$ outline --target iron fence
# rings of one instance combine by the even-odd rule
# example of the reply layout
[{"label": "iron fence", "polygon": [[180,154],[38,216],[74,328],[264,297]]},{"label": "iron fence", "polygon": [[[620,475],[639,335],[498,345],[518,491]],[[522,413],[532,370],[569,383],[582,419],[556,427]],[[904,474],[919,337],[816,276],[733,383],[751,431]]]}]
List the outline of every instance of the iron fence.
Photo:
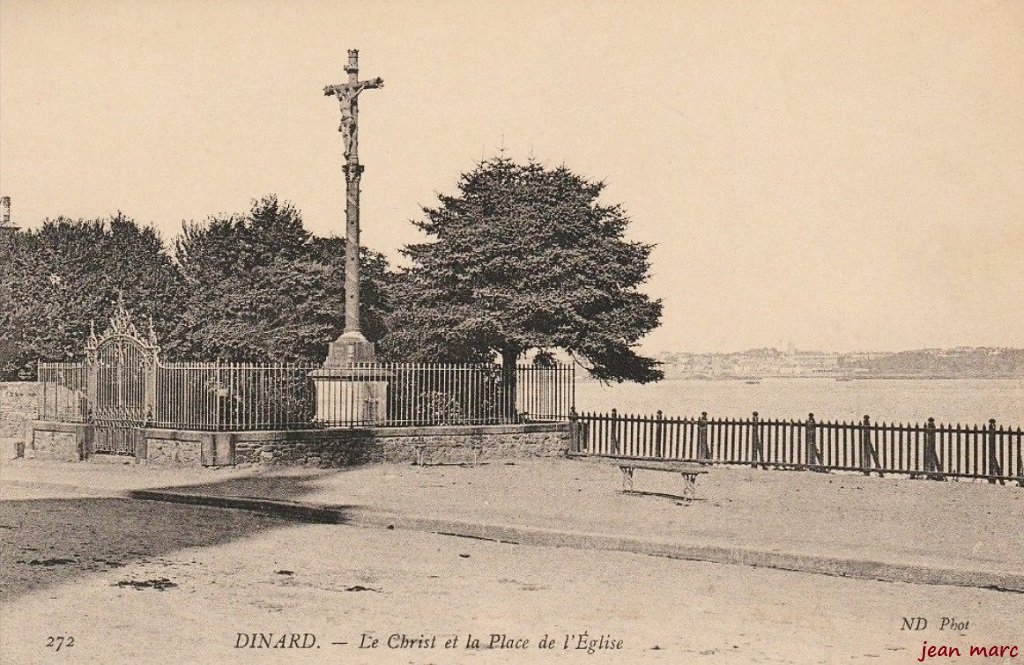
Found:
[{"label": "iron fence", "polygon": [[354,366],[326,373],[333,381],[324,380],[317,397],[316,419],[319,424],[330,427],[504,424],[527,422],[567,420],[574,403],[574,367],[565,365],[548,366],[518,365],[513,375],[505,372],[499,364],[376,363]]},{"label": "iron fence", "polygon": [[567,420],[575,405],[575,365],[556,364],[552,366],[517,366],[516,393],[516,411],[531,421],[562,421]]},{"label": "iron fence", "polygon": [[126,405],[144,405],[145,412],[137,424],[155,428],[233,431],[330,427],[494,424],[567,420],[574,404],[574,367],[563,365],[549,367],[518,365],[513,377],[504,373],[500,365],[381,363],[323,372],[321,366],[300,364],[266,365],[223,363],[156,363],[148,368],[133,363],[131,372],[111,370],[101,363],[39,363],[38,377],[42,387],[38,412],[39,419],[84,423],[104,412]]},{"label": "iron fence", "polygon": [[84,363],[62,362],[39,363],[37,372],[38,382],[40,387],[37,408],[37,412],[40,419],[68,422],[85,422],[88,416],[87,375]]},{"label": "iron fence", "polygon": [[185,363],[159,364],[156,371],[154,413],[149,426],[161,428],[204,430],[256,430],[309,428],[313,422],[314,396],[309,376],[318,366],[297,364],[265,365],[226,363]]},{"label": "iron fence", "polygon": [[753,467],[852,471],[940,478],[953,477],[985,479],[995,482],[1015,481],[1024,487],[1024,430],[1000,425],[991,419],[987,425],[936,424],[932,417],[925,423],[873,423],[867,415],[860,421],[816,421],[812,413],[806,420],[761,419],[756,411],[750,419],[708,418],[705,412],[698,418],[665,417],[660,411],[654,415],[622,415],[613,410],[608,414],[584,413],[573,416],[573,453],[671,459],[713,464],[748,465]]}]

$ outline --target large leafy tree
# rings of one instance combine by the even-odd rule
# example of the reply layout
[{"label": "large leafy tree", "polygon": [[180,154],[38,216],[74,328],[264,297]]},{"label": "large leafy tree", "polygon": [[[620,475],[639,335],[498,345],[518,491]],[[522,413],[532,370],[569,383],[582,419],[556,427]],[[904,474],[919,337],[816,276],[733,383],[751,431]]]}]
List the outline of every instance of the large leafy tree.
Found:
[{"label": "large leafy tree", "polygon": [[[179,334],[191,358],[245,362],[321,362],[326,355],[327,345],[343,330],[344,277],[344,239],[315,237],[304,228],[300,212],[292,205],[271,195],[255,202],[247,213],[213,217],[202,223],[185,223],[175,246],[176,257],[188,288],[187,305]],[[362,254],[362,325],[368,338],[374,340],[382,334],[382,320],[386,310],[383,295],[387,264],[382,255],[364,250]]]},{"label": "large leafy tree", "polygon": [[117,299],[121,296],[140,324],[146,317],[151,317],[159,339],[173,351],[173,331],[178,328],[183,283],[157,232],[152,227],[143,227],[125,215],[119,213],[105,220],[75,220],[62,217],[45,221],[40,228],[16,232],[0,232],[0,373],[9,378],[30,373],[36,360],[60,361],[81,358],[92,320],[100,333],[111,315]]},{"label": "large leafy tree", "polygon": [[424,219],[413,223],[433,240],[403,249],[412,265],[400,273],[393,290],[393,311],[388,320],[389,333],[382,343],[385,353],[415,360],[450,361],[483,360],[499,356],[507,369],[531,349],[547,360],[557,348],[566,351],[586,366],[595,377],[603,380],[648,382],[662,378],[657,362],[634,351],[640,338],[659,324],[662,304],[637,290],[647,279],[652,245],[628,241],[623,237],[629,221],[622,207],[599,202],[603,184],[580,177],[564,166],[550,169],[533,162],[519,164],[503,156],[483,162],[459,180],[457,195],[441,195],[439,206],[424,208]]}]

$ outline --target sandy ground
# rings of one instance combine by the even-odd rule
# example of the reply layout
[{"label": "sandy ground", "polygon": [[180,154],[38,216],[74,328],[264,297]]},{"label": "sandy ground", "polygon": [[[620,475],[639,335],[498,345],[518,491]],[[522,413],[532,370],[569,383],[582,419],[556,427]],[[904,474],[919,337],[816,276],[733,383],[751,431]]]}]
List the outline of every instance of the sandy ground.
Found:
[{"label": "sandy ground", "polygon": [[891,562],[1018,573],[1024,569],[1024,488],[972,482],[942,482],[850,475],[752,470],[748,468],[716,468],[698,481],[698,501],[686,502],[674,497],[682,492],[682,480],[672,474],[639,470],[634,482],[639,494],[623,495],[618,468],[582,461],[545,459],[489,463],[475,468],[452,466],[373,465],[343,470],[260,468],[233,470],[173,470],[88,464],[46,464],[23,460],[7,463],[0,471],[2,478],[48,479],[101,487],[170,487],[177,491],[230,496],[250,496],[309,501],[358,510],[389,511],[408,515],[630,536],[659,540],[744,547]]},{"label": "sandy ground", "polygon": [[[2,663],[452,663],[588,662],[625,663],[914,663],[923,643],[959,645],[994,642],[1024,644],[1024,595],[972,589],[883,583],[743,567],[687,562],[629,554],[508,545],[405,531],[291,523],[238,511],[6,487],[0,509],[0,536],[2,540],[0,651]],[[308,650],[235,649],[239,632],[313,633],[318,646]],[[493,633],[531,641],[524,650],[466,649],[467,634],[479,636],[484,647]],[[563,649],[565,634],[622,640],[622,650]],[[438,636],[435,649],[391,649],[386,646],[390,635]],[[928,629],[918,632],[900,630],[903,616],[926,617]],[[969,621],[966,631],[938,630],[943,615]],[[75,644],[58,652],[46,646],[49,636],[74,636]],[[381,640],[377,649],[358,649],[363,633]],[[546,634],[556,638],[556,649],[541,650],[535,645]],[[438,479],[461,471],[433,469]],[[459,647],[445,650],[444,641],[455,637]]]}]

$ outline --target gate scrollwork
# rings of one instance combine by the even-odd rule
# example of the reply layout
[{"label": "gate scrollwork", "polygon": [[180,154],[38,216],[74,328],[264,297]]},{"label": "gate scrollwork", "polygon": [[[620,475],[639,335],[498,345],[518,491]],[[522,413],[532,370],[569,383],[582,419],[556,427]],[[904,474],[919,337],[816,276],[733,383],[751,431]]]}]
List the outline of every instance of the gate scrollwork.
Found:
[{"label": "gate scrollwork", "polygon": [[85,349],[88,384],[89,421],[94,425],[93,452],[133,455],[137,452],[138,429],[144,427],[153,420],[156,394],[156,373],[160,349],[150,318],[145,334],[139,331],[120,298],[109,324],[103,334],[97,335],[92,325]]}]

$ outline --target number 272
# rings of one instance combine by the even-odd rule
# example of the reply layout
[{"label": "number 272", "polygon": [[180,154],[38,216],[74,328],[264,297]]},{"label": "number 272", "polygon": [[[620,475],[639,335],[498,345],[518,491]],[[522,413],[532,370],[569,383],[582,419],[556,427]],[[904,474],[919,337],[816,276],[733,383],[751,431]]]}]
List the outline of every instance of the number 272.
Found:
[{"label": "number 272", "polygon": [[69,648],[74,646],[74,636],[48,636],[46,644],[46,648],[51,648],[58,652],[63,648]]}]

